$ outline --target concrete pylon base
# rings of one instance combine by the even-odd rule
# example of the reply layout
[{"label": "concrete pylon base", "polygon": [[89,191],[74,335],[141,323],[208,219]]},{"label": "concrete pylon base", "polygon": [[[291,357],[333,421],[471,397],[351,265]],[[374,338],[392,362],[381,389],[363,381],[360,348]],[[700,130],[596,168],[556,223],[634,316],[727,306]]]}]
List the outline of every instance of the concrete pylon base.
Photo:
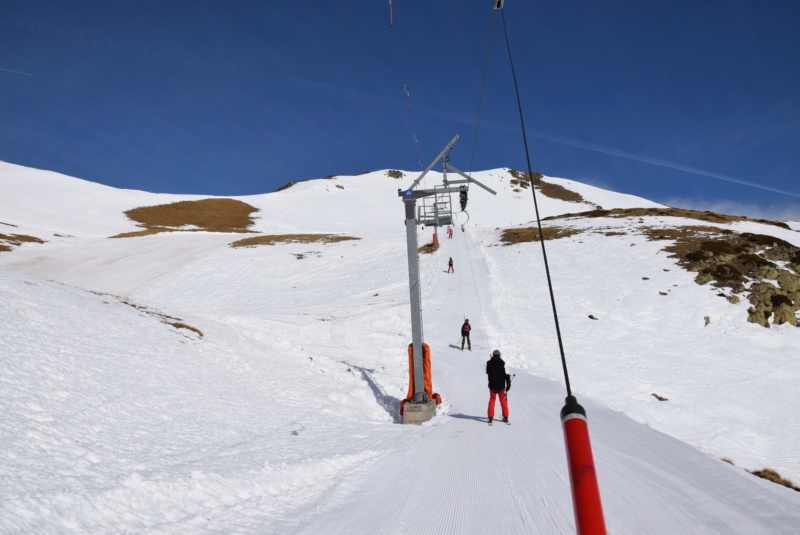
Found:
[{"label": "concrete pylon base", "polygon": [[433,399],[429,401],[420,403],[405,402],[403,410],[403,424],[413,424],[418,425],[428,421],[436,415],[436,403]]}]

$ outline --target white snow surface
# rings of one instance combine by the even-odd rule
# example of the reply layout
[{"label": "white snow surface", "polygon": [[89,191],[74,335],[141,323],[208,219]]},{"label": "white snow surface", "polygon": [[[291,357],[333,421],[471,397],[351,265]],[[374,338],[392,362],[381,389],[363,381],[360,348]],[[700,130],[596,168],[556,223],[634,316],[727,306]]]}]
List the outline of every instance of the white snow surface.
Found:
[{"label": "white snow surface", "polygon": [[[529,225],[536,219],[530,190],[515,192],[506,169],[475,173],[475,178],[498,192],[496,197],[472,185],[465,227],[433,254],[420,256],[425,341],[431,346],[434,390],[444,398],[434,418],[421,426],[401,425],[398,405],[408,389],[407,345],[411,340],[404,212],[398,193],[417,177],[389,178],[385,171],[301,182],[281,192],[237,198],[259,209],[254,230],[264,233],[332,233],[359,237],[354,241],[230,248],[243,234],[176,232],[121,240],[107,237],[137,228],[122,212],[132,208],[208,197],[120,190],[53,173],[0,162],[0,234],[36,236],[46,243],[25,243],[0,257],[0,533],[480,534],[485,533],[575,533],[560,413],[566,393],[540,243],[500,246],[500,228]],[[800,484],[800,329],[787,325],[765,328],[745,322],[747,302],[731,305],[709,286],[700,286],[662,250],[664,242],[646,240],[637,230],[639,218],[558,220],[584,232],[545,243],[573,393],[586,409],[607,526],[614,534],[709,533],[734,534],[800,533],[800,493],[753,476],[746,471],[769,467]],[[588,203],[570,203],[537,195],[540,217],[602,208],[659,207],[656,203],[562,179],[545,178],[580,193]],[[486,426],[486,359],[498,347],[515,382],[509,395],[511,425]],[[773,235],[800,246],[799,232],[748,222],[726,227]],[[459,328],[466,315],[473,326],[473,351],[460,351]],[[696,225],[698,221],[669,217],[647,217],[649,225]],[[442,175],[430,172],[421,187],[439,185]],[[420,245],[431,240],[430,228],[419,231]],[[446,274],[447,258],[454,258],[456,274]]]}]

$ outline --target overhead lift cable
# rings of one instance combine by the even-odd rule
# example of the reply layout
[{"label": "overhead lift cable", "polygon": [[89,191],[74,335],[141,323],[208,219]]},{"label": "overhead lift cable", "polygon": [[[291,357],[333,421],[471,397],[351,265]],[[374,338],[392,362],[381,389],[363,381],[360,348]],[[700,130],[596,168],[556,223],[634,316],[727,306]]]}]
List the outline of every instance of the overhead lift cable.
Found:
[{"label": "overhead lift cable", "polygon": [[[494,24],[496,11],[500,8],[494,7],[492,14],[487,51],[481,87],[481,91],[478,110],[471,158],[468,174],[470,177],[472,174],[477,143],[478,133],[482,109],[490,57]],[[502,8],[502,1],[500,4]]]},{"label": "overhead lift cable", "polygon": [[[456,265],[460,267],[457,273],[458,286],[460,294],[460,298],[462,311],[462,320],[467,319],[466,313],[464,296],[463,289],[462,279],[461,275],[463,271],[461,267],[462,265],[460,261],[458,242],[458,238],[456,238],[454,243],[456,260]],[[449,235],[449,228],[448,233]]]},{"label": "overhead lift cable", "polygon": [[558,343],[568,398],[572,395],[563,343],[559,323],[555,299],[543,232],[531,166],[529,149],[524,122],[518,84],[513,63],[504,13],[501,9],[506,44],[508,52],[509,61],[516,94],[527,166],[528,176],[531,182],[531,189],[543,258],[553,314]]},{"label": "overhead lift cable", "polygon": [[[502,0],[494,0],[495,8],[492,13],[489,36],[488,46],[483,74],[474,136],[469,170],[467,174],[471,177],[474,165],[480,121],[489,65],[495,17],[495,11],[502,6]],[[465,248],[467,252],[469,266],[481,317],[481,323],[486,341],[487,348],[491,346],[490,339],[488,333],[488,328],[482,306],[469,250],[469,245],[462,225],[462,231]],[[461,209],[466,215],[466,191],[461,198]],[[462,312],[464,308],[463,291],[462,291]],[[459,286],[461,287],[460,283],[461,279],[459,277]],[[466,314],[464,311],[464,319],[466,319]]]},{"label": "overhead lift cable", "polygon": [[489,348],[491,347],[489,335],[489,329],[486,320],[481,301],[472,261],[466,234],[462,232],[464,240],[465,248],[467,252],[468,262],[472,279],[481,319],[481,323],[486,342],[486,347]]},{"label": "overhead lift cable", "polygon": [[495,10],[500,10],[512,76],[514,83],[527,164],[528,176],[531,182],[531,188],[545,269],[558,341],[567,393],[565,405],[561,411],[561,419],[565,438],[577,534],[582,535],[606,535],[606,529],[589,436],[585,410],[572,395],[555,300],[536,194],[524,121],[518,84],[513,62],[503,7],[503,0],[495,0]]}]

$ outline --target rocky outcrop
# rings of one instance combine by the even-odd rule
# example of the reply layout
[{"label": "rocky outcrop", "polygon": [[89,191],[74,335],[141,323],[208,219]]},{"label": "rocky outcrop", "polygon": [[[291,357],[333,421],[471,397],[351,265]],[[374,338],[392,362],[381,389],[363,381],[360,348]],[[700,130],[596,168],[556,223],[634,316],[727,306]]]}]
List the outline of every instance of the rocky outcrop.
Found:
[{"label": "rocky outcrop", "polygon": [[740,302],[737,294],[742,294],[752,306],[748,308],[747,321],[767,327],[787,323],[798,326],[797,313],[800,307],[800,248],[778,238],[766,235],[747,233],[721,232],[717,237],[707,234],[701,237],[679,236],[674,245],[667,248],[686,270],[698,273],[694,281],[700,285],[710,284],[715,287],[729,289],[732,294],[720,293],[732,303]]}]

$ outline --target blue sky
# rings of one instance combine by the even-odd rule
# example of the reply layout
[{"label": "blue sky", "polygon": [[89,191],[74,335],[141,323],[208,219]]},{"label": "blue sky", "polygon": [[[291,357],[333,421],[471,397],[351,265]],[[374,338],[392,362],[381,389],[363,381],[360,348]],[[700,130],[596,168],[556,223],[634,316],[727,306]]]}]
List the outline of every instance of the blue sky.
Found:
[{"label": "blue sky", "polygon": [[[452,164],[465,171],[502,167],[527,168],[500,14],[496,17],[478,137],[473,146],[493,11],[491,0],[393,0],[394,27],[390,27],[388,0],[268,1],[90,1],[0,0],[0,160],[59,172],[116,187],[170,193],[245,195],[269,192],[290,181],[390,168],[413,171],[427,165],[456,133],[462,136],[452,154]],[[533,170],[679,206],[780,219],[800,217],[800,1],[610,0],[601,2],[506,0],[505,20],[519,82]]]}]

